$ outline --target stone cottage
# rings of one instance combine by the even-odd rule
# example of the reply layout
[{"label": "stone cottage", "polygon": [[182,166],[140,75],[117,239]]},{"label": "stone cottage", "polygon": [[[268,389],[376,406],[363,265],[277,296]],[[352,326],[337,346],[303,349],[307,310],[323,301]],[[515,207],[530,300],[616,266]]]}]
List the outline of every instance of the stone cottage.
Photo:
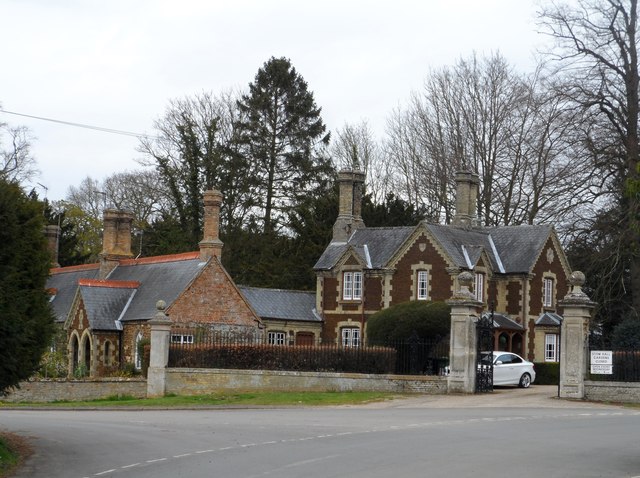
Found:
[{"label": "stone cottage", "polygon": [[99,263],[52,269],[47,286],[51,294],[51,302],[58,322],[67,331],[70,372],[82,367],[91,376],[107,375],[129,362],[139,368],[141,364],[140,343],[149,337],[148,321],[154,315],[156,302],[161,299],[167,303],[166,312],[172,322],[172,343],[192,342],[194,327],[212,327],[218,330],[261,336],[264,326],[260,318],[230,277],[220,262],[222,244],[218,236],[219,211],[222,197],[218,191],[207,191],[204,196],[204,237],[197,252],[134,259],[131,249],[131,231],[132,215],[123,211],[105,210],[104,215],[103,249]]}]

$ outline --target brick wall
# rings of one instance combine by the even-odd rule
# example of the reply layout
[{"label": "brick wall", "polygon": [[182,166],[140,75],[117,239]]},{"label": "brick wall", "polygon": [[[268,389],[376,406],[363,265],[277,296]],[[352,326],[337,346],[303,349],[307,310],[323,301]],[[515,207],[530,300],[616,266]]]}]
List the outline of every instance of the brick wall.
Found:
[{"label": "brick wall", "polygon": [[429,376],[419,377],[413,376],[379,375],[342,373],[262,371],[208,369],[168,369],[166,377],[166,393],[173,393],[181,395],[191,395],[208,394],[223,391],[362,391],[397,392],[432,394],[445,394],[447,390],[447,377]]},{"label": "brick wall", "polygon": [[396,271],[391,281],[392,293],[391,305],[400,303],[415,299],[413,290],[415,278],[415,273],[412,266],[422,262],[426,265],[431,265],[429,281],[429,296],[430,300],[442,301],[451,298],[452,277],[445,270],[449,266],[425,235],[421,234],[398,261],[395,267]]},{"label": "brick wall", "polygon": [[176,300],[166,311],[174,323],[199,323],[254,327],[258,326],[257,318],[215,256],[202,272],[193,282]]}]

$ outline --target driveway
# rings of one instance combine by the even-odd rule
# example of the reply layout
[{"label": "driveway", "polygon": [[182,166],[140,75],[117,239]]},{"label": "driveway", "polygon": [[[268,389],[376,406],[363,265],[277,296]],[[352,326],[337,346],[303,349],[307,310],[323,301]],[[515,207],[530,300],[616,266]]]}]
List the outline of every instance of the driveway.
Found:
[{"label": "driveway", "polygon": [[578,400],[558,399],[558,387],[554,385],[533,385],[527,389],[523,389],[516,387],[496,387],[492,393],[469,395],[456,394],[442,395],[419,395],[382,402],[373,403],[366,405],[358,405],[358,407],[375,408],[573,408],[608,408],[617,407],[615,405]]}]

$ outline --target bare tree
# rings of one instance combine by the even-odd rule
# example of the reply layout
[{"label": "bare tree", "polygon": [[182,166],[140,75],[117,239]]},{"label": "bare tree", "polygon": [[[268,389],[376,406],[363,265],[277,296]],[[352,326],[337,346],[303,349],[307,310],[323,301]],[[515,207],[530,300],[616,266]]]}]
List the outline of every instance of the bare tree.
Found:
[{"label": "bare tree", "polygon": [[250,166],[239,153],[235,139],[236,133],[234,127],[242,115],[236,105],[238,93],[227,92],[217,96],[204,92],[195,96],[170,101],[164,116],[155,121],[156,137],[142,139],[139,149],[144,155],[141,163],[148,166],[154,166],[168,189],[176,215],[184,231],[191,231],[193,244],[197,244],[200,234],[202,208],[200,202],[204,190],[215,187],[223,193],[221,220],[222,229],[241,227],[248,219],[248,215],[254,206],[255,200],[252,195]]},{"label": "bare tree", "polygon": [[637,0],[578,0],[574,5],[553,3],[539,13],[540,22],[545,31],[556,41],[555,48],[547,54],[557,61],[557,75],[566,78],[558,92],[582,112],[584,120],[581,131],[593,161],[592,174],[600,176],[604,197],[611,207],[623,211],[620,232],[622,249],[619,254],[627,257],[627,265],[623,269],[628,269],[633,308],[640,312],[640,186],[638,122],[640,113],[638,85],[640,81],[637,50]]},{"label": "bare tree", "polygon": [[366,190],[373,202],[379,203],[384,199],[389,191],[389,165],[384,156],[383,151],[379,146],[367,122],[363,121],[357,124],[345,124],[342,129],[338,130],[330,148],[330,152],[336,169],[351,169],[363,171],[366,176]]},{"label": "bare tree", "polygon": [[36,163],[31,153],[31,142],[33,139],[28,128],[23,126],[11,126],[5,123],[0,123],[0,156],[0,178],[10,181],[15,181],[19,183],[23,183],[34,178],[39,172],[36,167]]},{"label": "bare tree", "polygon": [[461,59],[454,67],[433,72],[426,78],[422,92],[413,94],[407,110],[394,112],[389,121],[386,149],[396,169],[396,186],[412,204],[421,205],[432,219],[449,222],[454,215],[454,172],[459,169],[471,170],[479,174],[481,181],[478,215],[483,225],[505,225],[542,222],[562,222],[575,212],[577,193],[591,185],[582,157],[575,158],[566,133],[571,115],[562,99],[548,92],[548,87],[537,74],[529,76],[517,74],[498,53],[486,58]]}]

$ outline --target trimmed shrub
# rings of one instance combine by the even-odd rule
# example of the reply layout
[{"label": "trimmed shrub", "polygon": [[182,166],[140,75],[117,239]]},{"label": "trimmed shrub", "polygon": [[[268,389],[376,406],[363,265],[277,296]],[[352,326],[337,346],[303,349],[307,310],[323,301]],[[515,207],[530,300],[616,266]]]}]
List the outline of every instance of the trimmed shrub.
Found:
[{"label": "trimmed shrub", "polygon": [[534,383],[540,385],[559,385],[559,362],[538,362],[534,364],[534,369],[536,374],[536,378]]},{"label": "trimmed shrub", "polygon": [[378,312],[369,318],[367,322],[367,336],[369,343],[383,343],[388,340],[393,341],[402,341],[407,340],[415,334],[421,339],[435,339],[448,335],[450,327],[450,308],[446,303],[442,302],[408,301],[388,308]]}]

